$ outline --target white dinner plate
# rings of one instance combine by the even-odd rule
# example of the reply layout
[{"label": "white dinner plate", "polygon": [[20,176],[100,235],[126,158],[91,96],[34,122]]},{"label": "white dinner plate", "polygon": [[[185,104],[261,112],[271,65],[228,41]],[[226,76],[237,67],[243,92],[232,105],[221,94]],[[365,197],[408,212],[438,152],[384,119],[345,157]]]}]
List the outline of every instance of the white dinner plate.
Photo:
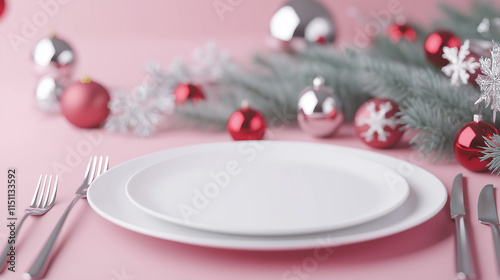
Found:
[{"label": "white dinner plate", "polygon": [[[447,194],[445,187],[437,178],[428,172],[407,162],[377,153],[337,146],[303,143],[273,141],[274,145],[282,143],[296,145],[298,149],[321,146],[326,150],[330,149],[343,152],[376,162],[395,170],[405,178],[410,187],[410,192],[406,201],[399,207],[393,211],[375,220],[352,227],[327,232],[301,235],[275,236],[250,236],[223,234],[193,229],[164,221],[147,214],[136,207],[127,197],[125,189],[128,181],[133,175],[143,168],[172,158],[203,151],[209,147],[215,148],[228,145],[239,145],[246,142],[235,142],[208,144],[163,151],[143,156],[129,161],[114,167],[96,179],[89,188],[87,197],[90,205],[97,213],[106,219],[124,228],[150,236],[178,242],[201,246],[232,249],[259,250],[288,250],[312,248],[319,246],[334,246],[365,241],[387,236],[412,228],[428,220],[440,211],[446,202]],[[265,144],[270,142],[261,142]]]},{"label": "white dinner plate", "polygon": [[151,215],[170,222],[199,229],[223,233],[249,235],[293,235],[328,231],[360,224],[377,218],[395,209],[403,203],[408,196],[409,188],[405,179],[393,170],[385,166],[320,145],[297,145],[296,143],[254,142],[257,146],[241,143],[205,146],[203,150],[192,153],[188,151],[181,156],[171,158],[143,169],[137,173],[128,181],[126,191],[129,198],[140,209]]}]

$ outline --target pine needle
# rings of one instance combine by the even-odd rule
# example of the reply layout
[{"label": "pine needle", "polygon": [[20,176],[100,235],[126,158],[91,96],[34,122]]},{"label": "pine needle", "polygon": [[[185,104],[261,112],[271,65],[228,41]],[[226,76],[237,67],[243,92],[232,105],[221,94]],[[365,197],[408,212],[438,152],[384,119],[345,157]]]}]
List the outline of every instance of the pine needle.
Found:
[{"label": "pine needle", "polygon": [[483,152],[481,153],[486,154],[480,159],[483,160],[491,160],[491,161],[487,166],[492,172],[493,173],[497,173],[495,174],[500,175],[500,135],[496,134],[497,135],[493,135],[491,139],[484,137],[487,146],[485,147]]}]

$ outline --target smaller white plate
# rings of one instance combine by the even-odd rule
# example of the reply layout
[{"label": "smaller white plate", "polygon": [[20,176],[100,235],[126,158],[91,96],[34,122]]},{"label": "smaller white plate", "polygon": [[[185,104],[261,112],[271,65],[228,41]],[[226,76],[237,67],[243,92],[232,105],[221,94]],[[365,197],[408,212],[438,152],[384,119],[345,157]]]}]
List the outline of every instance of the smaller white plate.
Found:
[{"label": "smaller white plate", "polygon": [[297,149],[292,145],[268,145],[262,145],[262,151],[257,148],[235,149],[234,145],[219,146],[199,153],[182,155],[145,168],[134,175],[127,183],[126,191],[129,198],[140,210],[166,221],[198,229],[222,233],[249,235],[292,235],[321,232],[353,226],[378,218],[401,205],[409,195],[409,187],[405,179],[393,170],[376,163],[322,146],[312,146],[308,149]]}]

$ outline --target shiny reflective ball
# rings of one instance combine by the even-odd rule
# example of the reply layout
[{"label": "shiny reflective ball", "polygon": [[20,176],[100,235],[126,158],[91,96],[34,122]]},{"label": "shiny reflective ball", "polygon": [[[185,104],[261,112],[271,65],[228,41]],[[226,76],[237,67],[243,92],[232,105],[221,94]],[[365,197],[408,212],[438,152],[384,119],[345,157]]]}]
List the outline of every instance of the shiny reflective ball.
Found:
[{"label": "shiny reflective ball", "polygon": [[56,112],[59,108],[59,100],[64,90],[65,83],[63,80],[55,78],[51,76],[45,76],[39,80],[35,90],[35,95],[38,107],[44,111],[49,112]]},{"label": "shiny reflective ball", "polygon": [[5,10],[5,0],[0,0],[0,16],[2,16]]},{"label": "shiny reflective ball", "polygon": [[55,36],[42,39],[36,45],[33,52],[33,60],[36,66],[37,72],[42,75],[49,74],[61,76],[70,77],[72,72],[75,61],[75,54],[71,46],[65,41]]},{"label": "shiny reflective ball", "polygon": [[454,150],[457,161],[463,166],[469,170],[477,172],[483,172],[488,170],[486,165],[492,160],[481,161],[480,157],[484,156],[482,147],[486,146],[485,140],[483,137],[491,138],[493,134],[498,134],[498,130],[489,123],[482,121],[482,117],[475,115],[473,121],[465,125],[457,134],[454,141]]},{"label": "shiny reflective ball", "polygon": [[202,89],[198,86],[193,84],[179,84],[174,91],[175,101],[175,103],[179,104],[183,104],[187,101],[197,101],[204,100],[205,96]]},{"label": "shiny reflective ball", "polygon": [[406,23],[402,24],[392,23],[387,29],[387,34],[390,39],[393,43],[398,43],[401,39],[405,39],[409,42],[414,43],[417,37],[417,34],[413,27]]},{"label": "shiny reflective ball", "polygon": [[263,139],[265,134],[266,128],[266,123],[264,118],[262,114],[258,111],[252,108],[250,108],[247,102],[243,102],[242,108],[234,112],[230,117],[227,124],[227,130],[233,139],[237,141],[242,140],[259,140]]},{"label": "shiny reflective ball", "polygon": [[447,46],[447,47],[451,48],[455,47],[459,49],[461,47],[462,43],[461,39],[452,33],[448,31],[444,30],[438,30],[438,31],[431,33],[427,38],[424,44],[424,48],[427,59],[432,63],[438,67],[443,67],[449,64],[448,60],[442,57],[444,52],[443,51],[443,47]]},{"label": "shiny reflective ball", "polygon": [[270,23],[270,31],[272,36],[277,39],[288,42],[294,38],[302,38],[310,42],[323,44],[324,43],[330,43],[334,42],[336,35],[336,29],[332,17],[326,8],[321,4],[313,0],[306,1],[302,0],[290,0],[283,5],[272,17]]},{"label": "shiny reflective ball", "polygon": [[320,77],[316,77],[313,82],[313,86],[306,88],[300,95],[298,99],[297,114],[298,123],[302,130],[311,135],[317,137],[328,137],[335,134],[343,122],[345,117],[340,100],[335,95],[333,89],[324,85],[324,79]]}]

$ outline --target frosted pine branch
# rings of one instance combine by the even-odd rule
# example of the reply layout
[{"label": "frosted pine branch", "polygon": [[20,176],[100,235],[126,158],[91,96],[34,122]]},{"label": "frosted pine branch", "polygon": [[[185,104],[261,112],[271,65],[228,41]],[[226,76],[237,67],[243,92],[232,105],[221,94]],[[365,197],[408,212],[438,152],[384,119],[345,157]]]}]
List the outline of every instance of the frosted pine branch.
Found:
[{"label": "frosted pine branch", "polygon": [[487,139],[489,138],[484,137],[486,144],[487,145],[482,153],[485,154],[481,159],[482,161],[491,159],[491,161],[487,166],[490,170],[493,173],[497,173],[495,174],[500,175],[500,135],[493,135],[492,139]]}]

